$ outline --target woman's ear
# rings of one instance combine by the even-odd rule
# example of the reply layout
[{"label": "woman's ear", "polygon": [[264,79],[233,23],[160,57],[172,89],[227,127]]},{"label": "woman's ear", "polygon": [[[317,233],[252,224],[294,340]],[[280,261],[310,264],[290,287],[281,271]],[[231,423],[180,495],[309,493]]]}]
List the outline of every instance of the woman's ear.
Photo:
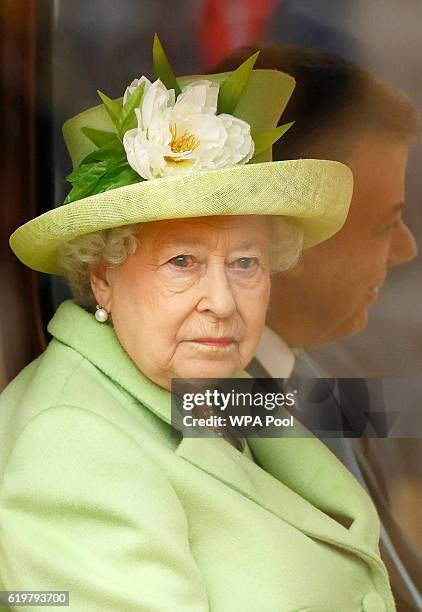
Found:
[{"label": "woman's ear", "polygon": [[112,289],[110,269],[103,264],[95,264],[90,267],[90,277],[91,287],[95,297],[97,304],[106,309],[110,314],[111,310],[112,294]]}]

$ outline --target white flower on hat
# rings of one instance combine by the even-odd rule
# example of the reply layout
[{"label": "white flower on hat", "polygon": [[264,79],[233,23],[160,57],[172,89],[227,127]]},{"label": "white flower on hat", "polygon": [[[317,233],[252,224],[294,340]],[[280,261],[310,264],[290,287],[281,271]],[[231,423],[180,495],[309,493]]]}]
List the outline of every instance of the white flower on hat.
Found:
[{"label": "white flower on hat", "polygon": [[219,85],[208,80],[199,80],[187,86],[176,98],[174,89],[167,89],[159,79],[153,83],[144,77],[133,81],[125,91],[124,102],[145,82],[145,88],[140,107],[136,109],[137,127],[126,132],[122,138],[129,165],[144,179],[160,178],[165,176],[185,174],[202,170],[210,170],[247,163],[253,156],[255,148],[248,123],[227,113],[216,114]]}]

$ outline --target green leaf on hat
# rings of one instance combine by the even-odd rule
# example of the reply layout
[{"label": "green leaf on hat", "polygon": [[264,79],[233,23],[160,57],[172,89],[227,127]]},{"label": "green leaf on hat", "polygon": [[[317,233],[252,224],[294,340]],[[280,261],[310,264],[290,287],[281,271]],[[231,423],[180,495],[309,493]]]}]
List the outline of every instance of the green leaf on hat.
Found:
[{"label": "green leaf on hat", "polygon": [[66,177],[66,180],[72,184],[73,188],[68,195],[64,203],[68,203],[96,193],[98,181],[108,173],[124,166],[127,169],[128,165],[125,151],[121,141],[114,134],[114,139],[108,142],[107,144],[92,152],[83,159],[79,167]]},{"label": "green leaf on hat", "polygon": [[291,122],[275,128],[258,134],[252,135],[253,140],[255,145],[254,157],[260,154],[268,149],[286,133],[288,129],[292,126],[294,122]]},{"label": "green leaf on hat", "polygon": [[102,162],[94,162],[80,167],[67,176],[66,180],[74,185],[64,202],[66,204],[85,197],[92,194],[93,189],[100,178],[106,174],[107,170],[106,164]]},{"label": "green leaf on hat", "polygon": [[120,116],[122,108],[121,103],[108,97],[107,95],[98,90],[98,94],[102,101],[107,111],[118,132],[119,130]]},{"label": "green leaf on hat", "polygon": [[126,161],[116,167],[109,169],[105,162],[94,162],[83,165],[66,177],[68,181],[74,184],[73,188],[65,199],[64,204],[66,204],[92,195],[139,182],[144,180],[138,173],[134,171]]},{"label": "green leaf on hat", "polygon": [[174,89],[177,97],[181,92],[181,90],[174,73],[171,67],[158,36],[155,32],[153,44],[153,58],[154,72],[157,78],[160,79],[167,89]]},{"label": "green leaf on hat", "polygon": [[94,187],[93,194],[101,193],[110,190],[143,181],[144,179],[126,163],[108,172],[98,180]]},{"label": "green leaf on hat", "polygon": [[[82,166],[74,170],[70,174],[66,176],[66,181],[74,185],[79,182],[85,180],[90,180],[90,176],[94,176],[96,166],[100,167],[97,162],[93,162]],[[108,170],[105,164],[103,164],[103,168],[104,172]]]},{"label": "green leaf on hat", "polygon": [[121,111],[119,123],[119,132],[121,136],[129,129],[136,126],[136,122],[135,109],[139,107],[141,103],[145,87],[145,82],[142,82],[140,86],[137,87],[133,94],[129,96],[126,102],[123,106]]},{"label": "green leaf on hat", "polygon": [[223,113],[233,114],[243,91],[248,81],[251,72],[260,52],[258,51],[246,60],[234,71],[230,75],[222,84],[220,87],[218,98],[218,107],[217,112],[218,114]]},{"label": "green leaf on hat", "polygon": [[102,162],[106,164],[107,169],[111,169],[128,160],[122,143],[117,137],[114,140],[87,155],[82,161],[78,169],[82,168],[82,166],[96,162]]},{"label": "green leaf on hat", "polygon": [[84,135],[94,144],[98,147],[101,147],[117,139],[116,133],[110,132],[105,131],[87,127],[82,127],[81,130]]}]

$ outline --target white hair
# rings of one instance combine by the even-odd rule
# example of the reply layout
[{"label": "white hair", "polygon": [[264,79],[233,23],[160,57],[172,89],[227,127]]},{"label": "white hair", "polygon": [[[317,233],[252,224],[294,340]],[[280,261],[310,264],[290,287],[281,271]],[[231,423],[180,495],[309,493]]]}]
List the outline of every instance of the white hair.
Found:
[{"label": "white hair", "polygon": [[[80,236],[59,246],[57,256],[63,274],[69,283],[75,300],[78,304],[91,311],[95,310],[96,300],[91,287],[90,272],[90,267],[101,262],[108,267],[119,267],[130,254],[134,253],[139,245],[139,239],[138,235],[143,224],[139,223],[99,231]],[[303,231],[294,220],[284,217],[268,217],[271,234],[270,257],[271,272],[274,273],[286,270],[296,263],[301,253],[303,244]]]}]

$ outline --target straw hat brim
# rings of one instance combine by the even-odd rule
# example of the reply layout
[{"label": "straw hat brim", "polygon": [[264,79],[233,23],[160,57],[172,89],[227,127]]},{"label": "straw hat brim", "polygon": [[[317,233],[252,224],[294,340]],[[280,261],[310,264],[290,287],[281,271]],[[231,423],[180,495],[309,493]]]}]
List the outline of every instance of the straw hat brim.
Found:
[{"label": "straw hat brim", "polygon": [[35,218],[18,228],[10,237],[10,245],[15,254],[24,264],[37,271],[59,275],[63,274],[57,262],[57,249],[61,244],[79,236],[105,229],[135,223],[169,219],[227,215],[274,215],[294,218],[304,231],[304,247],[310,247],[327,239],[338,231],[345,222],[351,200],[353,185],[352,171],[345,165],[336,161],[302,159],[296,160],[258,163],[145,181],[97,194],[53,209]]}]

